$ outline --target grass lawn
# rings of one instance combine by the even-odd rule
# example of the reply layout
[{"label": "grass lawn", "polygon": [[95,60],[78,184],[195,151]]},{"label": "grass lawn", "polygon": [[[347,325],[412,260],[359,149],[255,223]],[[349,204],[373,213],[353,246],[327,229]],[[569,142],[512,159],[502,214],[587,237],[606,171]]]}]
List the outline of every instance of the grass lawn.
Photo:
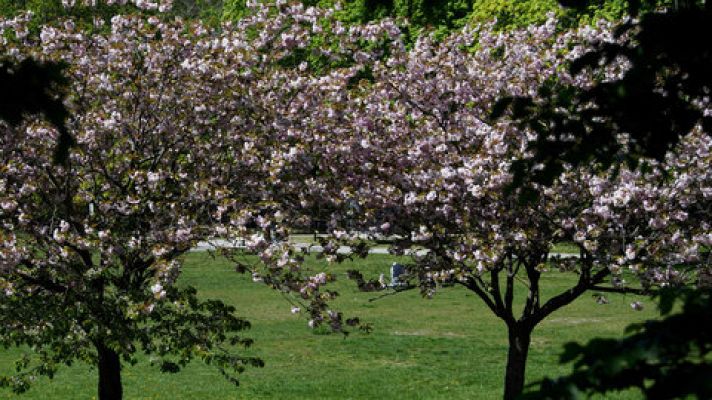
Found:
[{"label": "grass lawn", "polygon": [[[396,399],[501,399],[507,342],[505,327],[476,296],[461,288],[445,288],[433,300],[423,300],[415,290],[369,302],[377,294],[358,292],[354,283],[342,278],[334,287],[342,294],[335,305],[348,316],[356,315],[374,326],[372,334],[355,333],[347,337],[310,330],[304,317],[290,314],[290,304],[268,288],[251,282],[250,276],[236,274],[229,262],[211,259],[206,253],[190,253],[180,283],[196,286],[203,297],[221,299],[236,306],[239,314],[252,322],[253,328],[246,334],[256,340],[255,346],[245,352],[262,358],[267,363],[263,369],[248,369],[242,376],[239,389],[230,385],[216,370],[197,361],[178,374],[162,374],[146,362],[123,368],[125,399]],[[527,370],[527,381],[567,373],[570,369],[557,363],[563,344],[569,341],[581,341],[598,336],[619,336],[627,324],[656,316],[652,302],[641,312],[632,311],[629,303],[640,298],[633,296],[609,296],[610,304],[598,305],[588,293],[582,298],[551,316],[534,331]],[[42,379],[27,393],[18,396],[5,389],[0,389],[0,399],[90,399],[96,396],[96,371],[85,365],[79,364],[64,369],[52,380]],[[344,270],[356,267],[367,277],[375,277],[381,272],[387,273],[394,256],[371,255],[368,259],[331,267],[341,276]],[[547,296],[569,287],[575,281],[575,276],[552,272],[545,275],[542,285]],[[14,360],[22,353],[19,349],[0,350],[0,373],[10,371]],[[635,393],[622,393],[605,398],[634,399],[641,398]],[[321,261],[309,260],[315,268],[325,267]]]}]

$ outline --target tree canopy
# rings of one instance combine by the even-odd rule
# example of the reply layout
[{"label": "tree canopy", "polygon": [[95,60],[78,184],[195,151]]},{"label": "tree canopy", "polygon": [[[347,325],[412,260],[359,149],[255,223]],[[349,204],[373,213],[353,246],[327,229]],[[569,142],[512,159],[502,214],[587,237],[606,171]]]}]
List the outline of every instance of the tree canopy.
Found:
[{"label": "tree canopy", "polygon": [[[220,301],[199,301],[194,290],[175,286],[183,256],[198,240],[241,239],[245,248],[225,249],[243,272],[300,302],[312,328],[324,324],[339,332],[359,323],[330,307],[332,273],[302,270],[303,253],[288,242],[290,228],[309,223],[314,209],[329,210],[329,237],[322,239],[323,255],[333,261],[367,254],[371,240],[388,238],[391,253],[412,256],[401,278],[430,298],[445,286],[460,285],[473,292],[507,328],[508,350],[504,397],[516,398],[524,388],[526,359],[536,325],[590,290],[619,293],[645,293],[694,280],[709,263],[712,174],[705,96],[682,108],[682,121],[668,121],[676,139],[652,152],[642,152],[650,135],[601,112],[611,105],[595,102],[630,77],[649,55],[638,52],[632,39],[650,44],[636,24],[627,25],[622,36],[606,21],[569,29],[552,16],[540,25],[507,29],[526,21],[501,19],[500,23],[468,24],[444,37],[433,31],[413,36],[433,18],[449,29],[461,22],[458,12],[429,3],[360,6],[366,22],[343,19],[350,11],[281,2],[248,4],[249,11],[217,30],[196,21],[144,15],[57,21],[41,26],[25,15],[4,21],[2,49],[16,64],[28,59],[66,64],[68,132],[77,140],[64,165],[51,169],[52,142],[59,129],[30,115],[5,127],[0,143],[0,308],[0,342],[35,345],[41,357],[0,382],[22,391],[36,374],[52,375],[59,364],[82,358],[99,366],[99,394],[102,399],[121,398],[120,362],[133,360],[138,350],[157,356],[162,370],[172,373],[196,357],[217,365],[231,379],[247,365],[262,364],[224,349],[223,344],[251,344],[238,333],[249,325]],[[653,94],[675,103],[704,93],[704,74],[679,74],[680,63],[672,60],[661,73],[643,74]],[[562,293],[544,296],[542,275],[556,271],[577,274],[576,282]],[[649,168],[611,162],[587,163],[566,158],[572,143],[576,157],[601,151],[609,160],[633,154]],[[551,253],[554,244],[572,242],[579,257],[563,258]],[[421,21],[422,27],[380,16],[401,12]],[[167,2],[135,1],[150,10],[167,7]],[[259,263],[241,263],[242,254],[258,255]],[[703,85],[687,91],[688,78]]]}]

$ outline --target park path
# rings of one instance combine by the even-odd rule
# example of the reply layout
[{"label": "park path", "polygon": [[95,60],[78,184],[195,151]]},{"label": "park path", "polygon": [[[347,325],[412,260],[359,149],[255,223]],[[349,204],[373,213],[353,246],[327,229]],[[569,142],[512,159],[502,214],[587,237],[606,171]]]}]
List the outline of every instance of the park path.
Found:
[{"label": "park path", "polygon": [[[219,248],[244,248],[245,246],[238,241],[230,241],[222,239],[218,239],[207,242],[199,242],[191,251],[196,252],[212,250]],[[308,249],[310,252],[319,253],[323,251],[323,247],[319,245],[311,245],[308,243],[294,243],[295,247],[301,249]],[[549,258],[557,257],[564,258],[578,258],[578,254],[570,253],[563,253],[553,252],[549,254]],[[370,249],[369,250],[369,254],[390,254],[386,247],[375,247]],[[345,254],[351,254],[351,249],[347,246],[342,246],[338,249],[338,253]],[[428,250],[417,250],[417,254],[422,255]],[[413,250],[407,250],[405,255],[409,255],[413,254]]]}]

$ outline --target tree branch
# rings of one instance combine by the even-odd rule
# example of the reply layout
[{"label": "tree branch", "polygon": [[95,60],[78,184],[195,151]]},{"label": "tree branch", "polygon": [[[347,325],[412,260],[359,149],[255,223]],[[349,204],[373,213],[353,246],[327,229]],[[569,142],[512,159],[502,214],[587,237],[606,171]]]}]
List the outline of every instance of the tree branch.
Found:
[{"label": "tree branch", "polygon": [[592,277],[590,277],[590,266],[583,271],[577,284],[570,289],[550,299],[536,312],[532,316],[532,324],[535,325],[552,313],[562,307],[569,304],[596,284],[601,282],[610,272],[609,268],[604,268],[598,272]]},{"label": "tree branch", "polygon": [[528,278],[530,283],[529,288],[528,296],[526,302],[522,315],[524,317],[531,315],[536,312],[540,309],[540,297],[539,288],[540,272],[536,270],[534,266],[527,264],[525,266]]},{"label": "tree branch", "polygon": [[[67,288],[54,282],[50,280],[45,279],[41,279],[24,273],[17,270],[14,274],[22,279],[27,283],[32,285],[36,285],[47,291],[55,293],[63,293],[67,292]],[[27,264],[24,261],[23,264]]]},{"label": "tree branch", "polygon": [[496,316],[502,317],[496,305],[483,288],[479,287],[476,281],[473,277],[467,277],[466,281],[458,281],[458,283],[464,286],[475,293],[480,297]]},{"label": "tree branch", "polygon": [[495,302],[498,312],[503,313],[505,309],[505,306],[502,299],[500,286],[499,283],[499,269],[496,268],[490,271],[490,280],[491,280],[490,284],[491,288],[490,292]]},{"label": "tree branch", "polygon": [[505,307],[507,315],[514,319],[513,314],[514,285],[514,278],[517,272],[513,266],[514,261],[510,253],[508,256],[509,260],[507,268],[506,288],[505,297]]}]

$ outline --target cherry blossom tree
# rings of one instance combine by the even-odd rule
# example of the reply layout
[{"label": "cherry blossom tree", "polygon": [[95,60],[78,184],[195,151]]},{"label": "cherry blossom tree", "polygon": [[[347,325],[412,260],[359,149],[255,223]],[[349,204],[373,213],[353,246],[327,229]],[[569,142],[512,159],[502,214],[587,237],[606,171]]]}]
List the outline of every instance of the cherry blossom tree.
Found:
[{"label": "cherry blossom tree", "polygon": [[[700,72],[710,68],[709,51],[704,51],[704,44],[689,45],[688,38],[705,35],[696,32],[708,29],[712,8],[709,3],[684,1],[671,3],[665,11],[646,15],[623,26],[619,31],[631,34],[620,44],[600,47],[582,57],[571,66],[593,65],[623,56],[631,65],[624,75],[606,84],[584,89],[563,86],[548,89],[553,95],[550,99],[523,107],[517,119],[524,123],[542,117],[539,126],[553,125],[554,129],[546,131],[533,145],[536,156],[552,172],[562,160],[580,164],[592,159],[605,165],[625,162],[634,166],[641,156],[661,159],[683,139],[686,159],[690,161],[689,154],[697,154],[697,162],[710,163],[703,154],[709,151],[709,141],[684,137],[691,127],[710,134],[709,75]],[[546,378],[531,398],[578,398],[583,394],[603,393],[628,387],[638,388],[649,398],[676,398],[691,394],[701,398],[710,397],[711,384],[703,376],[709,376],[710,365],[706,357],[709,347],[709,335],[704,328],[705,315],[710,314],[709,289],[709,272],[700,275],[693,289],[685,288],[663,291],[658,300],[662,320],[628,326],[626,337],[616,340],[593,339],[584,345],[568,342],[560,362],[577,360],[570,375],[553,380]],[[559,131],[575,132],[575,140],[556,143]],[[621,144],[610,132],[630,131],[630,139]],[[653,2],[631,2],[631,11],[634,15]],[[671,314],[673,303],[679,299],[683,303],[679,313]],[[627,148],[621,153],[610,150],[623,145]],[[709,217],[697,222],[703,226],[709,223]]]},{"label": "cherry blossom tree", "polygon": [[[21,363],[18,375],[2,378],[1,384],[23,392],[37,375],[53,375],[58,366],[79,359],[99,366],[99,399],[121,398],[121,361],[134,363],[137,351],[145,352],[165,372],[174,372],[196,357],[217,366],[230,381],[248,365],[260,366],[262,361],[226,351],[225,345],[249,345],[251,341],[237,335],[250,324],[234,315],[234,308],[217,301],[198,301],[194,289],[176,287],[183,256],[196,242],[216,238],[246,240],[247,252],[260,254],[261,272],[248,265],[255,279],[283,291],[294,291],[307,303],[313,326],[327,320],[334,330],[343,331],[342,315],[327,305],[336,294],[320,288],[334,277],[321,272],[312,276],[301,269],[302,256],[287,244],[288,230],[301,215],[300,197],[306,165],[280,113],[300,91],[303,52],[310,50],[312,63],[348,63],[353,49],[367,44],[369,30],[349,32],[333,18],[333,11],[279,3],[275,5],[252,4],[251,16],[215,31],[197,23],[170,22],[160,16],[114,16],[108,28],[100,18],[88,30],[70,19],[43,26],[37,38],[31,32],[28,14],[1,22],[2,50],[19,61],[29,58],[65,64],[69,89],[65,103],[70,115],[67,126],[76,143],[64,164],[51,166],[52,141],[58,134],[55,127],[31,117],[13,126],[4,125],[0,144],[0,308],[0,342],[31,345],[40,356]],[[137,6],[151,10],[167,9],[169,2],[134,1]],[[332,37],[315,38],[323,31],[340,32]]]},{"label": "cherry blossom tree", "polygon": [[[531,158],[526,145],[535,135],[505,118],[492,122],[488,117],[498,97],[533,95],[547,81],[565,82],[585,87],[620,76],[626,63],[613,64],[601,70],[587,70],[575,76],[566,72],[566,63],[584,52],[591,43],[614,40],[606,25],[559,34],[554,23],[507,33],[495,32],[489,27],[469,28],[441,42],[422,37],[409,51],[399,39],[397,29],[386,20],[377,24],[353,28],[382,44],[355,50],[349,66],[321,74],[291,70],[284,73],[294,90],[271,105],[292,144],[294,165],[301,163],[304,186],[293,206],[304,214],[314,205],[330,210],[332,238],[323,244],[327,257],[340,260],[339,245],[348,243],[357,253],[366,254],[366,238],[392,237],[394,254],[412,253],[408,276],[427,298],[433,296],[442,284],[458,284],[474,292],[507,327],[509,345],[504,393],[506,399],[516,398],[523,389],[527,356],[534,328],[543,320],[587,292],[645,293],[661,285],[681,284],[695,272],[682,267],[710,263],[702,249],[710,243],[709,206],[710,195],[709,142],[695,129],[679,153],[643,172],[633,170],[603,171],[585,167],[566,168],[550,187],[527,181],[512,190],[514,161]],[[578,276],[572,288],[547,298],[542,294],[542,275],[549,271],[571,272]],[[562,258],[550,253],[558,242],[574,242],[580,251],[577,258]],[[514,304],[519,291],[525,292],[523,305]],[[632,276],[638,279],[633,285],[625,281]],[[624,145],[627,135],[617,135]]]},{"label": "cherry blossom tree", "polygon": [[182,257],[197,241],[216,235],[220,224],[234,226],[224,214],[231,210],[254,209],[268,180],[258,153],[265,148],[246,149],[252,142],[245,80],[254,59],[239,37],[215,37],[199,24],[168,23],[157,17],[116,16],[107,30],[99,26],[93,33],[78,29],[71,20],[43,27],[39,38],[29,34],[24,16],[2,22],[2,51],[20,61],[30,56],[38,60],[64,63],[69,86],[66,105],[71,115],[66,125],[76,142],[65,162],[54,166],[52,155],[58,133],[54,126],[31,117],[13,126],[3,124],[0,139],[0,340],[5,345],[29,345],[38,355],[20,360],[18,374],[0,379],[0,384],[23,392],[37,375],[52,376],[59,366],[81,359],[99,367],[99,399],[121,399],[121,363],[135,363],[137,352],[145,352],[162,371],[174,372],[196,357],[218,367],[226,377],[237,384],[236,375],[249,365],[262,366],[259,359],[241,356],[226,346],[249,345],[252,341],[239,335],[250,323],[236,316],[234,308],[216,300],[199,301],[194,288],[174,286],[181,269]]}]

